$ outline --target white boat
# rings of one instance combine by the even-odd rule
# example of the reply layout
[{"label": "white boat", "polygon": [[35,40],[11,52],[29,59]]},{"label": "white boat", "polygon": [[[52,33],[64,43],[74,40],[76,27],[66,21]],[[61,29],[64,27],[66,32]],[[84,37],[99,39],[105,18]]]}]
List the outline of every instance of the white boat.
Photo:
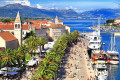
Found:
[{"label": "white boat", "polygon": [[107,52],[108,61],[107,59],[108,63],[113,64],[119,64],[119,52],[116,50],[115,37],[114,35],[114,43],[113,41],[113,37],[111,35],[111,44],[110,42],[111,50],[110,48]]},{"label": "white boat", "polygon": [[95,39],[92,39],[89,41],[88,48],[94,50],[102,48],[101,47],[101,39],[96,39],[98,38],[100,37],[94,37]]},{"label": "white boat", "polygon": [[[98,30],[97,30],[92,33],[90,34],[92,35],[88,35],[89,41],[88,48],[90,49],[97,50],[95,49],[100,49],[101,47],[101,42],[100,29],[100,23],[98,26]],[[99,23],[99,20],[98,21]]]},{"label": "white boat", "polygon": [[95,65],[95,70],[94,68],[95,72],[95,76],[99,79],[97,80],[107,80],[108,74],[107,66],[103,63],[99,63]]}]

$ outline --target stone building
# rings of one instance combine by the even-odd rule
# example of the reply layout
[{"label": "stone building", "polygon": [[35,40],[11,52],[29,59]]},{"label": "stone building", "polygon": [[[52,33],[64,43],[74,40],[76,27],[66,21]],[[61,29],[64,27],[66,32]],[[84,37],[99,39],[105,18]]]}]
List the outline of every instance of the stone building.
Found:
[{"label": "stone building", "polygon": [[10,32],[6,31],[7,32],[0,32],[0,49],[4,49],[3,48],[7,49],[11,48],[9,49],[14,49],[18,47],[19,43],[18,44],[18,40],[15,36],[14,38],[14,34],[13,36]]}]

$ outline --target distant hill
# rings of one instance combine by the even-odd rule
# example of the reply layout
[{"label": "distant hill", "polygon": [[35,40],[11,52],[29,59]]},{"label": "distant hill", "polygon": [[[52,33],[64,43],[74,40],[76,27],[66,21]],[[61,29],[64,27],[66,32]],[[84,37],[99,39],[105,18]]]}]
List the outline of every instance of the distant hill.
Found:
[{"label": "distant hill", "polygon": [[26,6],[24,6],[20,4],[11,4],[1,7],[0,8],[0,17],[15,17],[17,13],[17,11],[19,11],[21,16],[22,17],[26,17],[24,18],[29,17],[46,17],[44,18],[48,17],[46,18],[51,17],[52,18],[53,16],[53,18],[57,15],[59,17],[73,17],[77,15],[78,15],[78,13],[71,9],[67,10],[63,10],[53,9],[46,10],[48,9],[40,9],[32,7]]},{"label": "distant hill", "polygon": [[86,11],[81,13],[78,13],[71,9],[67,10],[53,9],[40,9],[32,7],[26,6],[19,4],[11,4],[1,7],[0,8],[0,17],[16,17],[17,11],[21,12],[20,13],[21,17],[26,18],[37,18],[35,17],[40,18],[38,17],[47,18],[55,18],[56,14],[59,18],[96,18],[100,16],[100,14],[102,18],[111,19],[118,18],[116,17],[120,18],[120,9],[98,9],[90,11]]},{"label": "distant hill", "polygon": [[95,9],[97,10],[88,11],[81,13],[80,12],[80,16],[84,17],[85,18],[95,18],[100,17],[100,14],[102,18],[110,19],[119,18],[120,18],[120,9]]}]

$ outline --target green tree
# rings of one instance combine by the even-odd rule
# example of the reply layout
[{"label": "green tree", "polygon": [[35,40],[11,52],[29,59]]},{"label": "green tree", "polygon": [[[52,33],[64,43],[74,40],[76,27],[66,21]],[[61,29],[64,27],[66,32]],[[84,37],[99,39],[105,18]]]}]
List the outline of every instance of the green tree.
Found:
[{"label": "green tree", "polygon": [[28,37],[30,38],[25,39],[25,43],[26,45],[30,50],[31,58],[34,50],[35,51],[37,47],[38,42],[37,44],[37,38],[33,36]]},{"label": "green tree", "polygon": [[12,54],[11,49],[6,49],[4,53],[3,54],[2,60],[3,62],[1,63],[7,66],[7,72],[8,70],[8,66],[11,66],[12,65],[12,61],[13,57]]},{"label": "green tree", "polygon": [[8,18],[4,19],[1,21],[4,23],[10,23],[12,21]]}]

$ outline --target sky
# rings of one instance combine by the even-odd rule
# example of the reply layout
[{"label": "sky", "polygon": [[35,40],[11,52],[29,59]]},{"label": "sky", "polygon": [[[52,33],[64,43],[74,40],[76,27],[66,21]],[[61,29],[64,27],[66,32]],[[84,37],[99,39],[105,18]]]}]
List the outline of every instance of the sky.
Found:
[{"label": "sky", "polygon": [[78,12],[81,12],[91,10],[103,8],[119,8],[120,0],[0,0],[0,6],[3,6],[8,4],[19,3],[23,5],[25,5],[38,8],[41,9],[73,9]]}]

